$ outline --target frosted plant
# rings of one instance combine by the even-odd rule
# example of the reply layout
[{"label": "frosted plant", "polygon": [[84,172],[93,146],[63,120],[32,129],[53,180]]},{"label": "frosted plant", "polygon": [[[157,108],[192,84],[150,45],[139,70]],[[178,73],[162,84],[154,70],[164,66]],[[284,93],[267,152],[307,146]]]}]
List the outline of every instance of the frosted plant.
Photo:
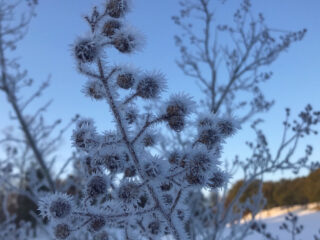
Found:
[{"label": "frosted plant", "polygon": [[257,233],[265,237],[265,239],[275,240],[279,240],[278,239],[277,237],[272,235],[272,233],[268,231],[267,226],[266,224],[260,221],[255,221],[254,223],[253,221],[250,227],[251,229],[252,230]]},{"label": "frosted plant", "polygon": [[[90,33],[76,40],[72,49],[78,70],[89,78],[84,90],[84,94],[96,100],[105,100],[116,123],[114,129],[101,133],[97,131],[93,119],[85,118],[78,121],[72,137],[73,144],[81,156],[80,167],[83,177],[83,196],[80,200],[61,193],[50,194],[40,200],[39,207],[42,215],[48,218],[54,236],[58,239],[66,239],[74,237],[81,231],[88,233],[95,239],[107,239],[109,229],[118,229],[123,239],[159,239],[168,234],[179,240],[189,239],[188,234],[185,228],[189,213],[185,200],[189,191],[204,188],[214,190],[224,185],[228,178],[228,174],[221,170],[219,159],[223,140],[236,132],[238,125],[234,120],[219,118],[212,114],[201,115],[195,120],[188,118],[196,106],[187,94],[175,94],[162,103],[162,107],[138,112],[138,106],[143,103],[149,106],[154,100],[159,101],[166,86],[164,74],[156,71],[141,71],[129,65],[108,65],[106,52],[113,48],[121,54],[131,54],[142,48],[143,38],[126,21],[125,16],[132,7],[128,0],[107,0],[102,9],[95,7],[90,15],[85,17],[90,29]],[[157,143],[156,128],[158,124],[163,124],[172,131],[181,132],[194,127],[196,133],[185,151],[178,144],[173,151],[155,155],[150,147]]]},{"label": "frosted plant", "polygon": [[[180,12],[172,18],[181,31],[176,34],[175,40],[180,53],[177,65],[187,77],[196,80],[203,95],[200,101],[201,105],[208,112],[212,112],[222,116],[232,116],[237,113],[240,123],[246,123],[262,112],[268,111],[272,106],[274,102],[267,99],[263,92],[262,83],[271,79],[273,73],[268,69],[279,57],[295,43],[303,39],[307,31],[303,29],[299,31],[275,31],[276,27],[269,26],[262,13],[257,14],[253,12],[250,0],[240,1],[239,6],[234,13],[230,24],[224,24],[226,14],[219,23],[219,11],[224,12],[223,5],[228,1],[196,0],[179,0]],[[267,138],[262,130],[257,127],[260,119],[251,124],[256,136],[256,141],[247,144],[252,151],[252,155],[242,159],[236,156],[233,162],[225,161],[231,166],[230,173],[242,173],[243,184],[230,203],[226,202],[229,189],[226,184],[220,195],[214,195],[214,206],[210,207],[209,200],[202,197],[200,191],[192,193],[188,199],[192,215],[188,224],[188,228],[193,239],[243,239],[251,233],[250,221],[254,222],[256,213],[264,207],[264,199],[261,191],[255,197],[256,201],[242,203],[240,199],[243,193],[257,180],[262,181],[264,175],[284,170],[296,172],[305,167],[310,168],[319,167],[319,163],[307,163],[313,150],[309,145],[306,149],[306,155],[295,160],[294,154],[302,136],[315,132],[308,127],[313,127],[313,121],[317,124],[319,120],[319,115],[313,114],[311,106],[307,106],[296,122],[288,122],[290,111],[286,110],[286,117],[283,132],[279,137],[280,144],[272,152],[269,148]],[[173,147],[168,144],[178,142],[183,145],[188,143],[190,139],[188,134],[176,133],[169,139],[165,139],[161,145],[167,152]],[[242,218],[249,208],[252,213],[252,219],[243,224]],[[230,226],[230,234],[226,234],[226,226]],[[233,209],[237,209],[236,213]]]},{"label": "frosted plant", "polygon": [[[203,200],[199,194],[194,193],[188,199],[192,214],[189,223],[189,228],[192,235],[193,239],[244,239],[252,233],[252,225],[256,222],[255,218],[258,212],[263,209],[266,203],[262,191],[263,177],[265,174],[272,173],[279,171],[292,171],[295,175],[302,169],[312,170],[319,167],[319,163],[309,161],[312,154],[312,147],[307,144],[304,154],[300,157],[295,155],[302,137],[317,133],[317,128],[320,121],[320,112],[314,111],[311,105],[307,105],[304,110],[300,112],[297,119],[291,119],[290,109],[286,109],[286,118],[283,124],[282,140],[278,147],[273,151],[270,149],[267,137],[259,127],[260,121],[256,121],[252,124],[252,128],[255,132],[257,137],[256,141],[246,143],[252,152],[250,156],[244,159],[236,156],[232,163],[233,169],[230,169],[231,173],[237,170],[242,173],[243,177],[242,183],[231,198],[228,195],[228,189],[225,185],[220,195],[214,195],[213,207],[208,207],[207,202]],[[250,187],[255,183],[259,183],[251,198],[247,199],[243,202],[241,199],[246,191],[250,191]],[[244,216],[249,212],[244,221]]]},{"label": "frosted plant", "polygon": [[285,220],[279,228],[284,231],[288,232],[289,233],[292,240],[296,240],[298,235],[303,231],[304,227],[304,226],[298,223],[298,216],[294,214],[291,212],[290,212],[285,216]]},{"label": "frosted plant", "polygon": [[[288,239],[294,240],[298,240],[298,235],[301,234],[305,227],[301,224],[299,224],[299,217],[293,213],[289,211],[287,215],[286,215],[284,220],[279,227],[280,230],[283,231],[287,232],[288,236]],[[267,225],[261,221],[257,221],[252,223],[251,228],[252,230],[268,239],[273,240],[279,240],[279,237],[275,235],[267,230]],[[314,235],[314,239],[317,240],[316,235]]]},{"label": "frosted plant", "polygon": [[[297,31],[276,31],[277,27],[269,26],[262,13],[254,14],[250,0],[239,0],[239,6],[235,11],[229,24],[219,22],[219,10],[224,11],[223,6],[226,0],[217,1],[207,0],[180,0],[180,13],[172,18],[174,22],[180,29],[175,37],[175,41],[180,53],[180,57],[177,62],[178,66],[186,76],[196,80],[199,84],[203,97],[201,101],[202,105],[213,112],[231,116],[236,113],[242,123],[247,121],[258,113],[268,111],[272,106],[274,101],[266,99],[261,88],[262,83],[271,79],[273,73],[268,70],[270,65],[277,61],[279,56],[291,47],[294,43],[302,40],[308,30],[304,29]],[[225,14],[221,21],[227,22]]]},{"label": "frosted plant", "polygon": [[[42,220],[36,214],[39,197],[49,191],[62,190],[62,184],[58,184],[62,174],[73,157],[68,158],[62,168],[56,172],[52,171],[55,165],[58,150],[64,133],[78,117],[73,118],[67,125],[60,128],[61,119],[48,123],[46,119],[45,114],[53,100],[37,102],[42,96],[49,85],[49,78],[35,88],[36,81],[28,76],[27,70],[23,69],[16,54],[17,47],[28,31],[28,27],[35,14],[37,0],[15,1],[0,0],[0,93],[4,100],[1,106],[7,104],[10,110],[10,126],[1,126],[0,141],[1,150],[0,165],[0,194],[1,198],[0,219],[0,239],[25,239],[35,237],[39,229],[45,230]],[[2,108],[2,118],[6,117]],[[72,178],[68,182],[72,182]]]}]

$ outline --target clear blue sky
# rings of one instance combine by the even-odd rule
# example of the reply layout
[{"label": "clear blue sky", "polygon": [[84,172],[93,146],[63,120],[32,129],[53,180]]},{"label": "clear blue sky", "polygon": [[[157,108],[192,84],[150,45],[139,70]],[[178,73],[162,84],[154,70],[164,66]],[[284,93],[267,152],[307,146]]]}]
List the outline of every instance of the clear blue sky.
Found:
[{"label": "clear blue sky", "polygon": [[[95,118],[100,130],[110,127],[111,118],[107,106],[83,97],[81,90],[86,78],[77,73],[70,51],[70,46],[76,37],[88,31],[86,24],[81,18],[81,14],[86,14],[94,4],[104,1],[66,0],[40,0],[37,9],[37,16],[32,22],[27,36],[20,45],[16,54],[21,57],[22,66],[26,68],[37,83],[46,78],[48,74],[52,74],[51,86],[44,99],[54,98],[54,103],[46,116],[50,119],[55,119],[57,115],[66,121],[76,113]],[[284,114],[284,108],[290,106],[295,112],[301,109],[308,103],[312,103],[316,108],[320,109],[319,93],[320,87],[320,19],[319,15],[320,5],[320,0],[253,0],[254,12],[263,12],[269,25],[282,29],[293,30],[308,28],[308,34],[302,42],[296,44],[285,53],[271,66],[274,76],[263,88],[267,96],[276,100],[276,104],[268,114],[261,115],[266,121],[263,127],[267,130],[271,145],[276,145],[280,140],[279,134]],[[198,98],[201,94],[193,80],[186,78],[174,63],[178,56],[178,52],[174,45],[173,36],[178,28],[171,22],[171,16],[179,12],[178,0],[134,0],[134,10],[128,17],[129,21],[145,34],[147,42],[146,46],[142,52],[125,58],[117,58],[116,62],[132,62],[137,66],[147,70],[159,69],[166,74],[170,92],[184,91]],[[245,127],[234,140],[229,141],[225,148],[226,156],[230,157],[240,152],[245,155],[247,153],[244,141],[253,137],[252,132]],[[235,7],[239,4],[240,0],[228,0],[228,5],[217,10],[221,16],[226,16],[226,22],[231,15]],[[317,150],[314,157],[320,157],[319,138],[311,138],[307,143],[312,143]],[[9,110],[1,94],[0,99],[1,116],[6,115]],[[68,135],[63,148],[66,153],[71,146]],[[6,126],[8,119],[0,117],[0,127]]]}]

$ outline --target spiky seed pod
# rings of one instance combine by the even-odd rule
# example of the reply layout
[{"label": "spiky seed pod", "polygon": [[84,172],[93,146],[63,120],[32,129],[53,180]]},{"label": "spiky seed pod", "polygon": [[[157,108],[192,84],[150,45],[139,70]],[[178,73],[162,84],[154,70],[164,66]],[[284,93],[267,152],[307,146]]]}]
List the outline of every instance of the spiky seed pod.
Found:
[{"label": "spiky seed pod", "polygon": [[173,185],[171,182],[165,182],[160,185],[161,191],[165,192],[170,191]]},{"label": "spiky seed pod", "polygon": [[175,151],[171,153],[170,154],[168,158],[169,163],[174,165],[178,165],[180,162],[182,158],[182,156],[179,152]]},{"label": "spiky seed pod", "polygon": [[114,18],[119,18],[123,16],[128,10],[128,4],[127,0],[109,0],[107,3],[106,7],[106,11],[108,15]]},{"label": "spiky seed pod", "polygon": [[98,54],[98,48],[97,44],[93,41],[88,39],[83,39],[76,44],[74,48],[74,53],[77,60],[83,63],[88,63],[93,62],[96,58]]},{"label": "spiky seed pod", "polygon": [[112,43],[115,48],[122,53],[130,53],[134,51],[138,45],[137,42],[135,35],[128,33],[118,32],[120,33],[115,34],[113,38],[112,39]]},{"label": "spiky seed pod", "polygon": [[147,135],[146,133],[142,140],[143,145],[146,147],[154,146],[155,142],[155,136],[151,134],[147,133]]},{"label": "spiky seed pod", "polygon": [[183,106],[176,104],[175,105],[171,105],[167,106],[166,112],[168,117],[173,116],[181,116],[185,115],[185,111],[183,107]]},{"label": "spiky seed pod", "polygon": [[195,104],[191,99],[191,98],[184,94],[178,94],[172,96],[166,105],[165,112],[165,119],[168,123],[169,127],[173,130],[177,132],[182,131],[185,125],[185,118],[188,114],[192,112]]},{"label": "spiky seed pod", "polygon": [[95,146],[97,145],[96,138],[96,132],[95,128],[91,119],[82,119],[77,122],[77,127],[73,132],[72,138],[75,146],[80,149],[86,151],[90,148]]},{"label": "spiky seed pod", "polygon": [[70,201],[71,200],[66,197],[62,197],[64,196],[62,195],[53,200],[50,205],[49,210],[51,214],[54,218],[58,218],[61,219],[66,217],[69,216],[72,210],[72,206]]},{"label": "spiky seed pod", "polygon": [[130,165],[132,166],[127,167],[124,172],[125,177],[134,177],[136,174],[136,169],[134,165]]},{"label": "spiky seed pod", "polygon": [[122,169],[123,169],[123,167],[122,156],[121,156],[117,154],[111,154],[113,155],[108,155],[104,156],[104,164],[107,168],[107,169],[113,173],[115,173]]},{"label": "spiky seed pod", "polygon": [[141,197],[140,195],[138,202],[137,203],[140,208],[143,208],[147,205],[148,199],[147,195],[142,195]]},{"label": "spiky seed pod", "polygon": [[126,182],[119,187],[118,192],[118,198],[125,203],[133,203],[133,202],[138,200],[139,194],[139,187],[136,183],[130,182]]},{"label": "spiky seed pod", "polygon": [[198,127],[211,127],[211,129],[214,125],[214,122],[212,118],[207,117],[203,117],[199,119],[198,122]]},{"label": "spiky seed pod", "polygon": [[91,220],[89,224],[89,231],[93,232],[97,232],[101,230],[106,224],[106,220],[104,216],[94,216]]},{"label": "spiky seed pod", "polygon": [[[146,76],[139,81],[136,91],[137,91],[137,95],[145,99],[157,98],[159,95],[162,89],[161,83],[158,79],[157,80],[158,76],[154,76],[150,75],[151,76]],[[160,80],[162,80],[161,77],[160,75]]]},{"label": "spiky seed pod", "polygon": [[93,240],[110,240],[109,235],[106,231],[102,231],[94,235]]},{"label": "spiky seed pod", "polygon": [[131,124],[135,122],[137,118],[137,114],[135,110],[132,109],[128,110],[125,114],[125,118],[129,125],[130,124]]},{"label": "spiky seed pod", "polygon": [[217,123],[216,124],[217,129],[219,133],[223,136],[228,137],[233,135],[236,131],[239,126],[237,126],[236,122],[232,121],[228,119],[218,119]]},{"label": "spiky seed pod", "polygon": [[180,131],[184,128],[185,122],[184,115],[185,115],[183,107],[177,104],[171,104],[167,106],[166,111],[166,117],[165,117],[168,122],[169,127],[175,131],[179,132]]},{"label": "spiky seed pod", "polygon": [[112,20],[109,20],[105,23],[103,27],[102,34],[108,37],[112,37],[115,33],[118,30],[122,27],[122,23],[119,21],[115,19],[110,19]]},{"label": "spiky seed pod", "polygon": [[147,227],[149,231],[152,235],[158,235],[160,233],[161,229],[160,222],[156,220],[151,222],[150,222]]},{"label": "spiky seed pod", "polygon": [[194,111],[195,103],[190,96],[186,95],[187,94],[179,93],[181,94],[176,94],[171,96],[169,100],[167,101],[166,106],[166,115],[169,116],[174,116],[176,115],[185,116],[189,114]]},{"label": "spiky seed pod", "polygon": [[186,177],[187,180],[189,184],[194,185],[201,185],[205,183],[205,178],[204,176],[208,170],[210,170],[211,165],[211,161],[209,157],[206,153],[200,152],[196,152],[198,153],[193,154],[190,158],[186,165],[187,170]]},{"label": "spiky seed pod", "polygon": [[198,142],[205,144],[207,147],[211,147],[215,144],[219,142],[221,139],[220,134],[214,129],[205,129],[201,131],[199,137]]},{"label": "spiky seed pod", "polygon": [[221,171],[218,171],[214,173],[213,177],[212,177],[208,180],[208,184],[207,184],[210,188],[214,189],[223,187],[223,185],[226,181],[226,175],[225,173]]},{"label": "spiky seed pod", "polygon": [[103,84],[99,81],[88,81],[83,91],[87,97],[88,96],[89,96],[94,99],[99,100],[103,99],[105,96],[104,88]]},{"label": "spiky seed pod", "polygon": [[177,132],[178,132],[182,131],[185,125],[185,120],[183,116],[175,115],[177,116],[170,116],[168,119],[168,124],[171,129]]},{"label": "spiky seed pod", "polygon": [[188,171],[186,174],[186,178],[188,183],[191,185],[203,185],[205,181],[205,179],[203,175],[197,173],[192,171]]},{"label": "spiky seed pod", "polygon": [[92,175],[87,184],[87,186],[86,191],[88,196],[94,198],[107,193],[108,184],[107,179],[103,176],[98,175],[94,175],[93,177]]},{"label": "spiky seed pod", "polygon": [[86,133],[83,129],[82,131],[77,131],[75,135],[74,133],[74,141],[75,145],[79,148],[85,148],[86,146],[86,139],[85,137]]},{"label": "spiky seed pod", "polygon": [[211,161],[208,155],[202,152],[198,152],[194,154],[193,154],[189,160],[187,164],[187,168],[191,171],[195,172],[196,173],[201,172],[205,172],[209,170],[210,169]]},{"label": "spiky seed pod", "polygon": [[54,234],[56,238],[62,240],[66,239],[70,236],[71,232],[71,229],[69,225],[64,223],[60,223],[62,224],[57,224],[54,228]]},{"label": "spiky seed pod", "polygon": [[127,89],[132,88],[135,82],[135,79],[132,73],[122,73],[117,76],[117,83],[120,88]]}]

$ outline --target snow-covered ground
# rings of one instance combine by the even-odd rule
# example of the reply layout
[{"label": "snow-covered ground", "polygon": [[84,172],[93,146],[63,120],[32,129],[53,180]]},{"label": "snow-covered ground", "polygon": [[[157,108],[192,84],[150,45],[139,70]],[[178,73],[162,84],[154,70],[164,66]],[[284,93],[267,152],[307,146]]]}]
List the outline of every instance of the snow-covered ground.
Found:
[{"label": "snow-covered ground", "polygon": [[[320,211],[315,210],[319,205],[314,204],[310,204],[310,205],[302,207],[298,206],[288,209],[289,208],[275,208],[268,211],[264,211],[257,217],[267,224],[267,231],[275,235],[279,236],[279,240],[291,240],[291,236],[286,232],[279,229],[279,227],[285,219],[286,214],[290,211],[297,215],[299,217],[298,224],[304,225],[304,229],[303,229],[302,233],[297,236],[296,240],[314,240],[314,235],[318,233],[319,237],[320,221]],[[244,240],[261,240],[265,238],[258,234],[254,234]]]},{"label": "snow-covered ground", "polygon": [[[280,226],[284,220],[288,212],[292,212],[299,217],[298,224],[304,225],[303,231],[297,236],[295,240],[314,240],[314,235],[317,234],[320,236],[319,232],[320,226],[320,213],[319,209],[320,204],[311,204],[304,206],[297,206],[290,208],[274,208],[270,210],[264,211],[258,214],[257,218],[263,221],[267,226],[267,232],[271,232],[273,236],[278,236],[278,240],[292,240],[291,236],[285,231],[279,229],[279,225]],[[265,238],[259,234],[253,234],[243,240],[265,240]],[[49,238],[44,234],[43,236],[38,238],[38,240],[48,240]],[[166,237],[163,239],[167,240],[171,239],[170,237]]]}]

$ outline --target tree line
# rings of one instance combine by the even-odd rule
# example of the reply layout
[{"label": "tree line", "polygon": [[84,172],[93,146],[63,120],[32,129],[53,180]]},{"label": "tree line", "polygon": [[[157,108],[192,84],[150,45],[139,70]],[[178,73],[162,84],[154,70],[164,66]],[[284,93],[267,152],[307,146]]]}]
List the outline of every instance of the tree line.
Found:
[{"label": "tree line", "polygon": [[[278,181],[268,181],[261,183],[261,181],[259,180],[254,181],[241,196],[240,201],[243,203],[259,191],[259,185],[262,184],[262,190],[263,194],[267,201],[263,209],[269,209],[274,207],[285,206],[289,206],[305,204],[315,202],[320,202],[320,169],[317,169],[305,177],[301,177],[293,179],[282,179]],[[230,204],[232,200],[243,184],[243,180],[239,180],[233,185],[228,194],[227,198],[226,205]]]}]

